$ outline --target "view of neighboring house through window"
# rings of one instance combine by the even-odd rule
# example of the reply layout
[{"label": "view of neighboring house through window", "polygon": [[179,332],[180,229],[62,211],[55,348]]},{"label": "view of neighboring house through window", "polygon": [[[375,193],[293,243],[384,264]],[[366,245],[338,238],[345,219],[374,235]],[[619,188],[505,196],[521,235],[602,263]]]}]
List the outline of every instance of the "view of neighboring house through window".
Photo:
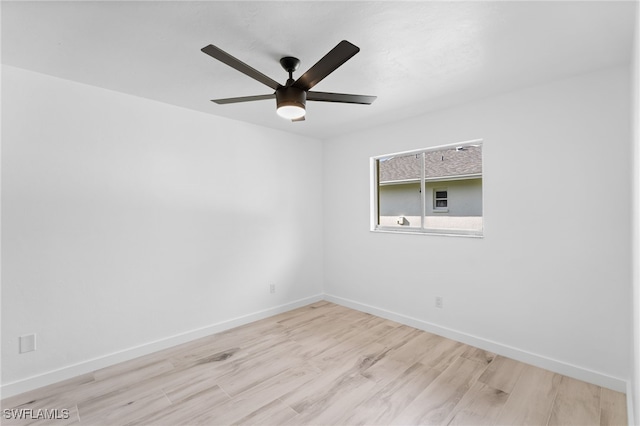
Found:
[{"label": "view of neighboring house through window", "polygon": [[407,231],[411,232],[464,235],[482,235],[483,225],[482,168],[482,141],[472,141],[458,144],[374,157],[371,159],[372,173],[372,230],[383,231]]}]

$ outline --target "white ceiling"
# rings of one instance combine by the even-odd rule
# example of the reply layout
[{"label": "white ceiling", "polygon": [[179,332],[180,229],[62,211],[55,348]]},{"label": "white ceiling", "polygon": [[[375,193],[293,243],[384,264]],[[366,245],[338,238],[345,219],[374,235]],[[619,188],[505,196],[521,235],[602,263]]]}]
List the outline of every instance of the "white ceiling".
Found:
[{"label": "white ceiling", "polygon": [[[636,1],[588,1],[499,1],[379,2],[233,1],[49,2],[2,2],[2,63],[229,118],[319,138],[323,138],[535,84],[611,66],[628,64],[631,56]],[[344,38],[360,47],[361,51],[313,89],[320,91],[353,93],[379,96],[372,106],[308,102],[306,122],[291,123],[276,116],[274,100],[228,105],[215,105],[209,99],[273,93],[272,90],[199,51],[208,44],[215,45],[283,84],[288,77],[277,61],[283,56],[297,56],[302,62],[297,78]]]}]

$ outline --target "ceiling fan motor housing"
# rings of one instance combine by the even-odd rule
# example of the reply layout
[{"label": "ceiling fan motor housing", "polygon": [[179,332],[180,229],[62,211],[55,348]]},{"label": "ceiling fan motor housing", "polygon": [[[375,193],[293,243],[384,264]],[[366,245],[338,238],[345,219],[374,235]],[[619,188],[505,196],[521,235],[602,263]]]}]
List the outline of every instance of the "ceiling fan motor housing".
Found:
[{"label": "ceiling fan motor housing", "polygon": [[294,86],[284,86],[276,89],[276,96],[277,108],[285,106],[293,106],[301,108],[306,109],[306,91],[302,89],[298,88]]}]

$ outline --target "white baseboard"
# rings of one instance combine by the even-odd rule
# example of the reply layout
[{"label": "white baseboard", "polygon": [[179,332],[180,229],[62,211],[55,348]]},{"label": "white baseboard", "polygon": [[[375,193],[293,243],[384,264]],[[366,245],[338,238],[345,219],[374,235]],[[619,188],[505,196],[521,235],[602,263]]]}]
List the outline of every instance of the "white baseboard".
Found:
[{"label": "white baseboard", "polygon": [[407,325],[485,350],[557,373],[623,393],[627,393],[627,381],[598,372],[529,352],[493,341],[441,326],[422,320],[333,295],[325,294],[324,299],[331,302]]},{"label": "white baseboard", "polygon": [[146,355],[184,343],[246,324],[322,300],[324,296],[320,294],[235,318],[158,340],[92,359],[17,381],[4,384],[0,387],[0,395],[4,398],[12,396],[65,380],[141,356]]}]

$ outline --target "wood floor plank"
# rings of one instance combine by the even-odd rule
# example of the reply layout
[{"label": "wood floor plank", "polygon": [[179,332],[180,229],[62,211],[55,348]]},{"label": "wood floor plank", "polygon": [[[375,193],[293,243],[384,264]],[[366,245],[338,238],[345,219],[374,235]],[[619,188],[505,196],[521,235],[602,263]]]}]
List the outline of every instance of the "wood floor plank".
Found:
[{"label": "wood floor plank", "polygon": [[94,375],[96,382],[105,381],[115,381],[121,374],[126,374],[129,379],[142,380],[150,377],[154,377],[171,371],[175,369],[175,366],[167,360],[161,360],[150,362],[144,359],[139,361],[139,359],[132,365],[126,365],[125,368],[121,368],[117,365],[113,367],[96,371]]},{"label": "wood floor plank", "polygon": [[336,304],[324,301],[322,301],[279,314],[269,318],[269,319],[274,321],[283,326],[289,326],[292,324],[296,324],[300,321],[298,317],[305,317],[321,315],[327,317],[333,317],[342,315],[348,312],[348,309]]},{"label": "wood floor plank", "polygon": [[277,399],[233,423],[233,425],[282,425],[290,423],[297,423],[298,413],[290,407],[278,399]]},{"label": "wood floor plank", "polygon": [[335,331],[343,327],[345,322],[344,315],[336,316],[328,316],[322,315],[312,322],[306,323],[303,327],[293,326],[294,327],[284,326],[283,336],[292,340],[299,341],[303,341],[307,338],[312,337],[332,337],[335,341]]},{"label": "wood floor plank", "polygon": [[314,369],[304,366],[300,366],[295,368],[285,371],[278,375],[273,377],[266,381],[233,397],[228,401],[209,409],[199,417],[193,420],[194,423],[206,423],[220,425],[227,425],[236,423],[255,412],[272,403],[277,399],[281,399],[282,395],[289,391],[304,388],[314,379],[318,377],[319,373]]},{"label": "wood floor plank", "polygon": [[458,342],[425,332],[419,332],[406,339],[403,343],[392,350],[389,355],[392,358],[403,362],[409,365],[419,362],[441,370],[446,369],[450,363],[462,354],[469,347]]},{"label": "wood floor plank", "polygon": [[[26,408],[37,406],[40,401],[46,400],[46,403],[52,403],[53,401],[64,401],[68,400],[73,401],[73,397],[69,397],[68,394],[79,386],[95,382],[94,377],[92,373],[87,373],[73,378],[49,385],[24,393],[3,399],[0,403],[1,409],[8,409],[21,407]],[[65,408],[60,405],[58,408]],[[74,403],[70,405],[75,405],[75,401]]]},{"label": "wood floor plank", "polygon": [[327,370],[342,369],[348,363],[349,367],[363,357],[363,354],[378,354],[386,350],[386,347],[376,342],[373,342],[365,345],[361,345],[354,342],[346,341],[332,347],[316,356],[308,359],[308,363],[322,370]]},{"label": "wood floor plank", "polygon": [[341,344],[340,342],[329,335],[308,335],[310,336],[305,336],[300,339],[297,337],[291,340],[299,344],[301,348],[298,354],[304,359],[310,359],[316,357]]},{"label": "wood floor plank", "polygon": [[242,344],[244,348],[250,347],[255,344],[259,344],[264,338],[262,335],[250,337],[245,340],[240,337],[226,335],[226,336],[219,339],[208,340],[196,346],[190,347],[186,346],[179,352],[171,354],[168,358],[176,368],[179,368],[213,360],[220,361],[228,358],[232,356],[238,357],[248,352],[239,346]]},{"label": "wood floor plank", "polygon": [[78,405],[79,416],[81,423],[94,424],[98,423],[115,425],[127,421],[134,421],[138,419],[144,419],[161,410],[170,407],[171,403],[163,392],[159,391],[149,394],[142,394],[127,392],[114,394],[104,397],[100,397]]},{"label": "wood floor plank", "polygon": [[167,380],[162,383],[161,388],[172,404],[176,404],[189,399],[196,395],[214,388],[219,388],[216,382],[219,379],[215,376],[211,376],[203,374],[192,375],[190,378],[181,371],[181,380]]},{"label": "wood floor plank", "polygon": [[552,407],[558,388],[561,376],[546,370],[529,365],[526,365],[519,377],[507,401],[497,422],[498,424],[521,425],[547,425]]},{"label": "wood floor plank", "polygon": [[378,359],[361,372],[361,374],[371,380],[375,381],[381,387],[394,380],[404,372],[408,368],[415,364],[417,360],[423,355],[425,346],[424,344],[432,335],[408,326],[399,326],[395,323],[391,322],[391,326],[394,326],[393,333],[385,334],[374,342],[382,347],[388,348],[384,356]]},{"label": "wood floor plank", "polygon": [[338,331],[333,334],[336,339],[340,341],[354,341],[356,342],[369,341],[369,339],[363,339],[363,335],[368,334],[372,330],[385,323],[386,320],[369,314],[362,315],[364,316],[359,316],[346,323],[348,325],[343,327]]},{"label": "wood floor plank", "polygon": [[155,375],[158,371],[161,373],[171,369],[174,367],[168,365],[165,358],[159,359],[152,354],[150,355],[142,356],[134,359],[116,364],[93,372],[93,375],[96,381],[107,379],[111,379],[116,376],[123,374],[130,374],[140,370],[145,372],[149,375]]},{"label": "wood floor plank", "polygon": [[[64,401],[72,402],[80,408],[85,403],[94,399],[106,397],[113,394],[119,394],[130,390],[149,380],[160,377],[173,371],[175,367],[167,360],[154,362],[124,374],[120,374],[110,377],[105,377],[101,380],[87,381],[67,390],[67,391],[56,396],[61,404]],[[142,393],[147,393],[145,389]]]},{"label": "wood floor plank", "polygon": [[397,342],[392,348],[388,356],[393,359],[401,362],[408,366],[409,366],[421,361],[425,354],[431,350],[435,344],[439,343],[438,337],[430,333],[422,332],[418,332],[418,333],[407,336],[407,338]]},{"label": "wood floor plank", "polygon": [[465,345],[466,347],[465,351],[461,355],[462,357],[481,363],[488,365],[492,363],[496,356],[496,354],[477,348],[470,346]]},{"label": "wood floor plank", "polygon": [[305,365],[300,365],[291,368],[275,376],[253,388],[247,390],[239,394],[232,399],[234,403],[245,401],[255,401],[254,406],[261,407],[276,399],[282,400],[284,396],[291,393],[298,394],[304,389],[311,387],[310,383],[323,376],[322,372],[312,367]]},{"label": "wood floor plank", "polygon": [[310,311],[303,314],[282,319],[277,323],[282,326],[287,330],[293,330],[304,327],[313,327],[324,322],[328,318],[326,313],[321,312],[317,311]]},{"label": "wood floor plank", "polygon": [[[443,370],[447,369],[449,365],[453,362],[467,350],[469,346],[463,344],[440,336],[434,336],[430,340],[430,344],[424,354],[420,357],[419,361],[424,364],[436,369]],[[483,361],[480,363],[486,366],[487,363]]]},{"label": "wood floor plank", "polygon": [[[172,403],[187,399],[192,395],[200,392],[212,386],[216,386],[217,379],[221,374],[230,371],[231,367],[227,366],[235,359],[232,357],[215,361],[203,362],[175,369],[166,373],[141,380],[132,382],[124,380],[119,380],[122,386],[114,388],[112,385],[106,389],[112,392],[124,392],[146,394],[160,391],[165,393]],[[108,391],[102,395],[107,395]],[[98,385],[103,382],[97,382]]]},{"label": "wood floor plank", "polygon": [[342,423],[353,425],[378,424],[388,424],[395,418],[428,386],[439,376],[441,372],[419,363],[415,363],[400,374],[393,380],[385,384],[377,391],[359,405],[355,407],[352,413],[347,413]]},{"label": "wood floor plank", "polygon": [[375,386],[375,382],[370,381],[358,373],[348,375],[344,375],[336,382],[321,391],[308,400],[291,406],[300,415],[294,419],[296,423],[305,424],[329,425],[340,424],[345,414],[361,403]]},{"label": "wood floor plank", "polygon": [[487,369],[479,379],[479,381],[491,387],[502,391],[506,393],[510,393],[518,380],[526,364],[520,362],[512,359],[500,356],[496,356]]},{"label": "wood floor plank", "polygon": [[218,377],[217,384],[232,397],[271,378],[290,368],[293,365],[301,364],[302,359],[294,354],[299,350],[300,346],[294,342],[290,341],[277,348],[273,348],[270,352],[265,352],[259,356],[245,358],[233,363],[233,370],[225,374]]},{"label": "wood floor plank", "polygon": [[375,381],[379,387],[383,387],[389,383],[397,379],[408,368],[408,364],[391,358],[387,356],[384,357],[374,364],[365,369],[361,373],[362,375],[370,380]]},{"label": "wood floor plank", "polygon": [[303,327],[301,327],[296,324],[291,324],[285,321],[281,322],[284,332],[283,334],[287,337],[295,340],[302,339],[307,336],[319,336],[334,335],[334,331],[344,325],[345,319],[345,313],[330,316],[320,312],[316,312],[313,321],[305,322]]},{"label": "wood floor plank", "polygon": [[377,339],[376,343],[394,348],[400,347],[410,341],[417,336],[424,334],[431,334],[406,325],[400,325],[395,328],[393,332],[387,335],[384,335]]},{"label": "wood floor plank", "polygon": [[444,371],[406,407],[398,417],[393,420],[393,424],[441,424],[448,416],[486,368],[486,365],[460,357],[459,357]]},{"label": "wood floor plank", "polygon": [[386,320],[378,324],[377,324],[370,328],[357,337],[363,341],[376,341],[385,336],[393,332],[397,329],[398,325],[396,323]]},{"label": "wood floor plank", "polygon": [[169,426],[173,426],[181,424],[205,424],[212,421],[213,417],[211,413],[214,408],[226,402],[230,399],[217,385],[189,397],[167,407],[160,409],[141,418],[131,419],[121,423],[126,426],[139,425]]},{"label": "wood floor plank", "polygon": [[583,425],[596,425],[600,423],[600,387],[590,384],[564,376],[563,376],[560,381],[548,424],[549,426],[572,425],[580,426]]},{"label": "wood floor plank", "polygon": [[231,396],[237,395],[268,380],[289,369],[291,365],[296,365],[298,360],[288,357],[284,357],[276,360],[266,358],[262,361],[244,365],[232,373],[223,376],[216,380],[220,387]]},{"label": "wood floor plank", "polygon": [[[340,394],[354,382],[376,384],[365,377],[361,373],[377,362],[387,349],[375,342],[361,348],[356,347],[344,352],[336,354],[334,358],[326,358],[327,362],[331,363],[332,368],[322,370],[323,374],[306,384],[304,388],[295,389],[280,398],[299,413],[307,411],[307,407],[324,404],[333,397],[336,393]],[[359,376],[362,376],[362,381]]]},{"label": "wood floor plank", "polygon": [[600,426],[618,426],[627,425],[627,417],[626,398],[625,394],[608,389],[602,387],[601,395]]},{"label": "wood floor plank", "polygon": [[507,393],[489,386],[480,382],[476,382],[472,386],[445,420],[442,424],[463,426],[470,425],[491,425],[496,424],[496,421],[504,406],[509,396]]}]

